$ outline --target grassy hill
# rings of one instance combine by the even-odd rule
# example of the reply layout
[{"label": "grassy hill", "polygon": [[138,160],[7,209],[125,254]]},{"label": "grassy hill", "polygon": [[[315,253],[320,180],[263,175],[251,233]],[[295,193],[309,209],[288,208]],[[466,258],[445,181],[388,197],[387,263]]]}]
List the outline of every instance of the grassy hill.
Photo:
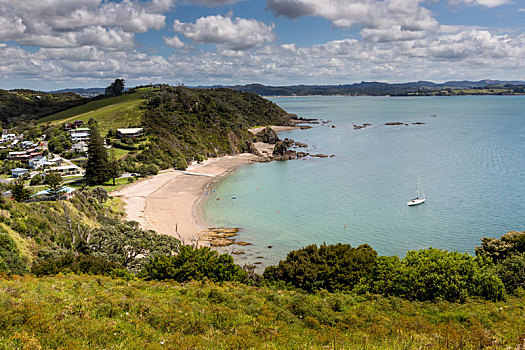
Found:
[{"label": "grassy hill", "polygon": [[80,106],[75,107],[58,113],[53,114],[39,120],[39,123],[44,124],[48,123],[52,125],[79,120],[86,122],[92,118],[96,120],[102,133],[106,133],[110,129],[114,129],[120,127],[137,126],[142,124],[143,112],[140,107],[144,104],[146,94],[155,91],[153,88],[142,88],[119,96],[95,100]]},{"label": "grassy hill", "polygon": [[0,279],[0,349],[7,349],[217,349],[497,349],[519,349],[525,340],[525,299],[516,298],[500,303],[472,300],[462,304],[443,302],[410,302],[401,299],[321,292],[311,295],[277,288],[253,287],[232,283],[221,284],[193,282],[184,284],[169,282],[148,282],[98,276],[59,275],[55,277],[16,277]]}]

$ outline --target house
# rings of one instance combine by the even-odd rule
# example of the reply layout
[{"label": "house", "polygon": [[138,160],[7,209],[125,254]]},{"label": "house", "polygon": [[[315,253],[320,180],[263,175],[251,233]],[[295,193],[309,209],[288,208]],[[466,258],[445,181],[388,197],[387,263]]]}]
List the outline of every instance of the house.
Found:
[{"label": "house", "polygon": [[117,129],[117,134],[116,132],[117,137],[122,138],[133,138],[142,136],[144,132],[144,128],[120,128],[122,129]]},{"label": "house", "polygon": [[63,176],[81,174],[81,169],[78,167],[74,165],[63,165],[65,166],[60,166],[49,168],[44,170],[44,174],[45,174],[49,172],[57,172],[61,175]]},{"label": "house", "polygon": [[88,150],[88,146],[86,142],[82,141],[77,143],[76,143],[72,145],[72,149],[74,152],[78,152],[82,153],[83,152],[87,152]]},{"label": "house", "polygon": [[73,132],[69,135],[71,136],[71,141],[75,143],[86,141],[90,140],[89,139],[89,133],[83,132]]},{"label": "house", "polygon": [[12,176],[14,178],[18,178],[20,176],[29,172],[29,170],[25,168],[15,168],[11,170]]},{"label": "house", "polygon": [[79,127],[81,128],[76,128],[69,131],[71,133],[69,134],[76,133],[87,133],[89,136],[90,132],[90,128],[86,127]]},{"label": "house", "polygon": [[[65,199],[70,199],[74,194],[75,189],[67,186],[62,186],[61,191],[61,196],[59,197],[65,197]],[[31,196],[32,198],[41,196],[44,197],[48,197],[49,195],[49,189],[47,190],[43,190],[36,193],[35,195]]]},{"label": "house", "polygon": [[2,142],[5,142],[10,141],[16,139],[16,134],[2,134],[1,138]]},{"label": "house", "polygon": [[33,158],[28,161],[29,168],[33,169],[37,169],[43,166],[45,166],[47,162],[47,158],[43,156],[38,156]]},{"label": "house", "polygon": [[72,123],[75,128],[79,128],[83,126],[84,124],[85,123],[81,120],[77,120]]},{"label": "house", "polygon": [[[38,147],[38,144],[31,141],[22,141],[20,144],[21,148],[24,149],[28,149]],[[11,143],[14,144],[14,143],[15,142]],[[17,141],[16,139],[15,141]]]}]

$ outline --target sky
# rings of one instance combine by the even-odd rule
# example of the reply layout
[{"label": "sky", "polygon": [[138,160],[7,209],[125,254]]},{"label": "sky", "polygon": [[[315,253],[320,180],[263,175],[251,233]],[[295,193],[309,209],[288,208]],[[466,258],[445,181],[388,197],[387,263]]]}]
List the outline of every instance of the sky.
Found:
[{"label": "sky", "polygon": [[215,0],[0,0],[0,89],[27,88],[42,90],[82,87],[104,87],[117,78],[124,78],[127,86],[155,83],[195,85],[228,85],[254,83],[273,85],[317,84],[350,84],[361,81],[402,82],[425,80],[433,81],[497,79],[504,80],[525,80],[525,0]]}]

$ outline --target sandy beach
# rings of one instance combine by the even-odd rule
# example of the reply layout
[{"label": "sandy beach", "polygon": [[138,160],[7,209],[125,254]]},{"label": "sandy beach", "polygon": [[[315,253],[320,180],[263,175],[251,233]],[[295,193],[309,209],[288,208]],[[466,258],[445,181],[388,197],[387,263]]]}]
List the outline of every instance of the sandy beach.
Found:
[{"label": "sandy beach", "polygon": [[260,157],[247,153],[210,159],[198,164],[190,165],[186,171],[179,171],[173,170],[151,177],[130,185],[110,194],[115,197],[120,197],[126,204],[127,220],[138,221],[143,229],[152,229],[159,233],[180,237],[188,244],[194,239],[200,238],[200,232],[208,230],[201,217],[199,207],[204,197],[207,188],[234,169],[239,166],[253,162]]},{"label": "sandy beach", "polygon": [[[191,244],[192,239],[202,238],[202,232],[207,231],[208,227],[201,217],[200,206],[205,198],[205,192],[222,177],[227,175],[237,167],[257,161],[272,153],[274,145],[259,142],[254,145],[263,157],[248,153],[209,159],[199,164],[194,163],[184,171],[170,170],[129,185],[122,189],[111,193],[112,196],[121,198],[126,205],[126,219],[139,222],[143,229],[150,229],[163,234],[179,237],[187,244]],[[277,132],[290,130],[298,128],[291,126],[271,126]],[[249,129],[253,133],[257,133],[265,127]]]}]

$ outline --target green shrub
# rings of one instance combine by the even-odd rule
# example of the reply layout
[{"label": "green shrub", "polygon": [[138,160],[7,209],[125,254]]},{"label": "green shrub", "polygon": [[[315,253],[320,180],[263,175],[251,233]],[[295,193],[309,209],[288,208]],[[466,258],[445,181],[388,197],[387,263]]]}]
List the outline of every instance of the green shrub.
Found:
[{"label": "green shrub", "polygon": [[432,248],[415,251],[409,251],[406,257],[400,260],[397,256],[378,258],[370,278],[365,282],[370,292],[387,296],[398,296],[412,300],[420,301],[442,299],[450,301],[463,301],[468,297],[478,296],[490,300],[500,300],[505,299],[505,291],[502,281],[494,272],[492,263],[486,259],[471,256],[467,253],[451,252]]},{"label": "green shrub", "polygon": [[483,237],[481,246],[475,248],[476,255],[481,256],[490,257],[496,262],[503,260],[512,254],[525,252],[525,231],[520,232],[518,231],[511,231],[498,238]]},{"label": "green shrub", "polygon": [[38,173],[31,178],[30,183],[31,186],[35,186],[41,184],[42,182],[42,178]]},{"label": "green shrub", "polygon": [[183,158],[179,158],[175,161],[174,166],[174,168],[178,170],[186,170],[188,166],[188,165],[187,161]]},{"label": "green shrub", "polygon": [[108,275],[112,273],[112,271],[118,267],[116,263],[100,257],[83,254],[75,255],[70,252],[65,255],[56,259],[42,259],[35,263],[32,268],[32,273],[38,276],[45,275],[55,275],[59,273],[64,273],[73,272],[78,274],[83,273],[98,275]]},{"label": "green shrub", "polygon": [[499,263],[496,268],[496,272],[501,279],[507,291],[513,293],[516,289],[521,288],[525,288],[525,253],[520,253],[511,255]]},{"label": "green shrub", "polygon": [[366,277],[371,273],[378,253],[368,245],[362,245],[354,249],[348,244],[328,245],[324,244],[319,247],[313,245],[288,253],[287,258],[279,262],[278,266],[271,266],[265,269],[263,276],[270,281],[283,281],[299,288],[309,291],[324,289],[331,291],[350,291],[360,279]]},{"label": "green shrub", "polygon": [[12,238],[6,232],[0,231],[0,273],[21,275],[28,272],[28,268],[21,257],[20,252],[16,244]]},{"label": "green shrub", "polygon": [[246,273],[242,268],[235,264],[233,258],[227,254],[219,254],[208,247],[195,248],[188,246],[181,246],[177,255],[170,256],[166,255],[157,255],[146,265],[142,271],[142,276],[148,279],[162,280],[171,279],[179,282],[183,282],[191,280],[199,280],[208,279],[216,282],[231,281],[241,281],[245,279]]}]

